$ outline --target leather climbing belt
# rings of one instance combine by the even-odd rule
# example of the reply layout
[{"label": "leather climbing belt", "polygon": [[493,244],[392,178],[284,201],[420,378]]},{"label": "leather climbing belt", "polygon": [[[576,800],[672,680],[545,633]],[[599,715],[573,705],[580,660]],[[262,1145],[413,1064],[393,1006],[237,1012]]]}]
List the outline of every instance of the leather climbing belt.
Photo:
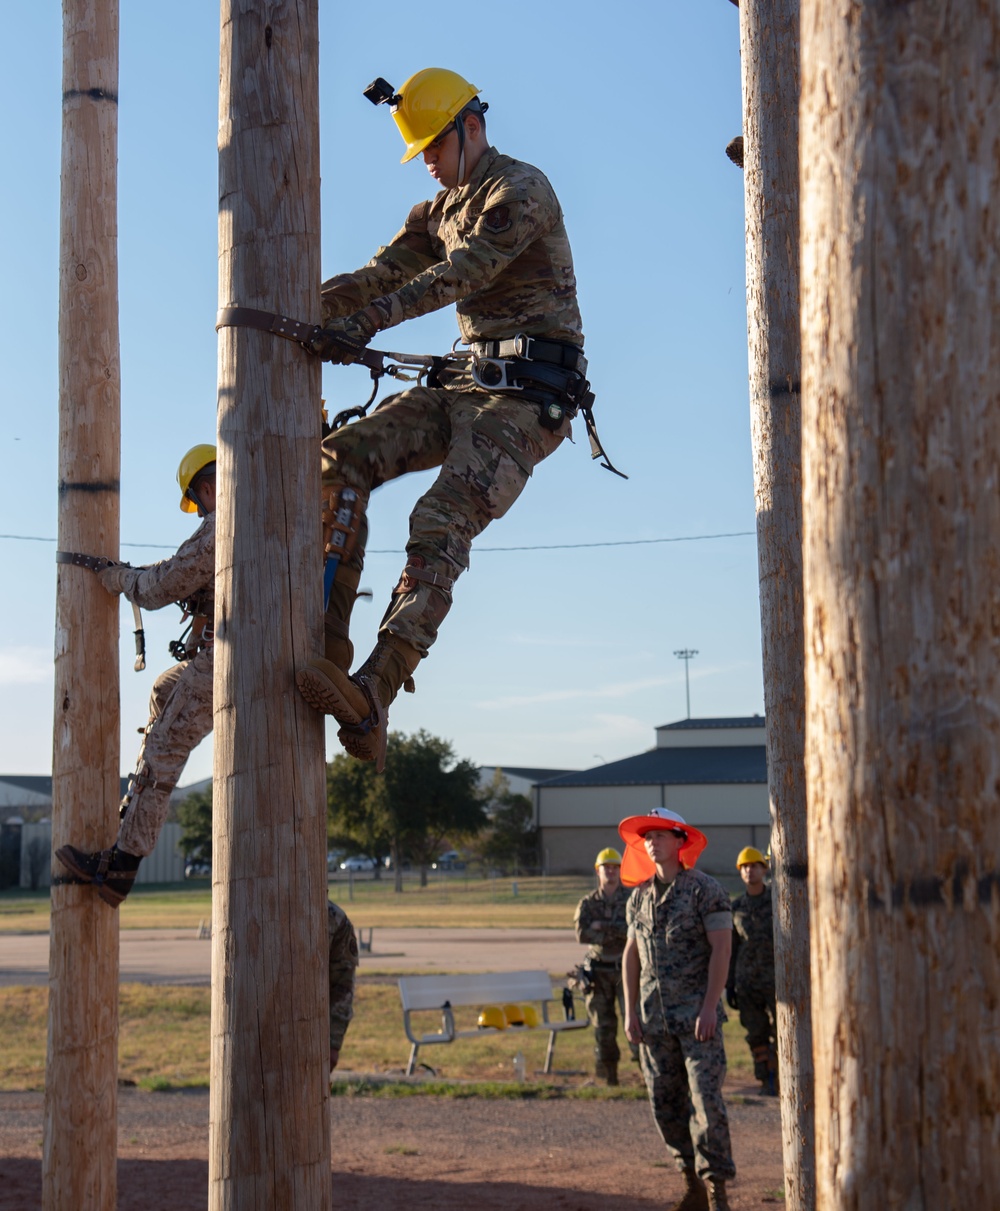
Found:
[{"label": "leather climbing belt", "polygon": [[[111,566],[130,566],[102,557],[56,550],[56,560],[57,564],[68,564],[82,567],[95,573]],[[140,607],[135,603],[130,601],[136,628],[134,632],[136,657],[133,669],[138,672],[145,670],[145,637]]]}]

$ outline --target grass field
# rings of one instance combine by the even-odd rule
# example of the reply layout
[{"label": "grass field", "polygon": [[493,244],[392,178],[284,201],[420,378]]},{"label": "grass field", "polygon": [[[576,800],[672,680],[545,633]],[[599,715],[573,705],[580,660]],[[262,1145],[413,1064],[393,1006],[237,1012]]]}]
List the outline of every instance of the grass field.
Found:
[{"label": "grass field", "polygon": [[[493,880],[458,873],[436,877],[423,889],[416,878],[407,879],[402,895],[394,892],[391,880],[354,879],[331,882],[330,895],[367,926],[436,928],[449,927],[569,927],[575,905],[593,883],[586,877],[518,878]],[[120,1078],[150,1089],[208,1084],[210,989],[129,984],[121,987],[119,1060]],[[343,1052],[342,1067],[356,1072],[383,1076],[403,1073],[409,1053],[395,978],[373,975],[359,979],[355,1012]],[[0,988],[0,1090],[38,1089],[44,1087],[47,988],[32,987]],[[488,1036],[422,1049],[420,1057],[444,1081],[512,1082],[514,1055],[522,1050],[529,1077],[543,1068],[547,1035],[542,1032],[516,1036],[491,1032]],[[206,880],[174,887],[136,888],[119,910],[122,928],[192,928],[211,917],[211,890]],[[49,931],[49,892],[0,892],[0,933]],[[556,1084],[578,1088],[589,1079],[593,1066],[591,1031],[564,1032],[555,1045]],[[731,1068],[750,1077],[751,1063],[738,1023],[728,1023],[725,1036]],[[626,1089],[640,1087],[638,1071],[626,1058],[621,1066]],[[477,1010],[456,1010],[458,1029],[475,1027]],[[438,1029],[431,1018],[417,1029]],[[629,1054],[623,1038],[619,1040],[624,1058]]]},{"label": "grass field", "polygon": [[[590,878],[582,876],[499,878],[494,880],[460,872],[433,877],[426,887],[420,888],[418,876],[407,876],[402,894],[394,892],[391,877],[374,880],[368,877],[330,879],[329,896],[346,907],[353,918],[367,925],[386,927],[534,927],[565,928],[571,925],[573,911],[580,898],[594,886]],[[137,886],[118,911],[122,928],[194,928],[211,917],[211,889],[208,880],[196,880],[180,885]],[[0,932],[46,932],[49,927],[49,898],[47,889],[38,892],[6,891],[0,894]]]},{"label": "grass field", "polygon": [[[150,1089],[208,1086],[209,1074],[210,988],[124,984],[120,991],[119,1079]],[[514,1055],[521,1050],[530,1082],[578,1088],[591,1078],[593,1063],[593,1035],[589,1029],[564,1033],[557,1039],[553,1079],[541,1078],[548,1035],[543,1032],[516,1035],[490,1031],[482,1037],[421,1049],[419,1060],[432,1067],[434,1076],[443,1081],[512,1082]],[[357,989],[354,1018],[346,1036],[341,1067],[352,1072],[383,1076],[402,1075],[409,1055],[397,988],[394,980],[361,978]],[[0,1059],[0,1090],[43,1089],[47,1030],[47,987],[0,987],[0,1036],[5,1040]],[[725,1034],[731,1069],[751,1078],[750,1056],[737,1022],[726,1025]],[[626,1043],[621,1037],[623,1090],[642,1088],[637,1067],[629,1061]],[[455,1011],[459,1029],[475,1027],[476,1009]],[[426,1028],[436,1028],[428,1017]]]}]

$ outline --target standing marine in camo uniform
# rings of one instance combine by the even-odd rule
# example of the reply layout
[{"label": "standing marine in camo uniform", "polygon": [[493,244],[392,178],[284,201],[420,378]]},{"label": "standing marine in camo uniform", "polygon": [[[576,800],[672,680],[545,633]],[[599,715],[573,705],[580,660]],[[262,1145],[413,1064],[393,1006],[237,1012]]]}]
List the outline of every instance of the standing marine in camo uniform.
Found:
[{"label": "standing marine in camo uniform", "polygon": [[776,1001],[773,923],[771,888],[764,882],[768,864],[765,855],[755,848],[746,846],[738,855],[736,864],[747,890],[733,902],[733,949],[726,992],[729,1005],[738,1011],[753,1058],[755,1078],[761,1082],[763,1094],[773,1096],[777,1094]]},{"label": "standing marine in camo uniform", "polygon": [[354,927],[342,908],[328,900],[330,1071],[337,1067],[346,1031],[353,1016],[353,1007],[356,969],[359,961],[358,945]]},{"label": "standing marine in camo uniform", "polygon": [[725,1182],[735,1176],[726,1109],[721,1090],[727,1066],[721,1028],[726,1016],[721,1004],[731,953],[732,919],[729,896],[717,881],[693,868],[707,841],[703,834],[667,808],[623,820],[618,829],[627,847],[621,871],[624,884],[635,886],[627,907],[628,938],[623,960],[627,1038],[641,1045],[642,1065],[656,1125],[685,1180],[685,1192],[669,1211],[730,1211]]},{"label": "standing marine in camo uniform", "polygon": [[[599,884],[597,889],[580,900],[575,913],[575,929],[577,941],[589,946],[583,970],[586,977],[585,1002],[589,1018],[595,1030],[595,1074],[610,1086],[618,1085],[618,1066],[620,1055],[618,1040],[618,1011],[624,1016],[622,977],[622,956],[627,939],[626,906],[630,893],[620,882],[621,855],[612,848],[606,848],[597,855],[595,866]],[[634,1058],[638,1060],[638,1047],[630,1044]]]},{"label": "standing marine in camo uniform", "polygon": [[153,851],[168,814],[170,796],[193,749],[213,728],[214,606],[215,569],[216,447],[198,444],[185,454],[176,473],[181,492],[180,509],[203,518],[200,526],[171,558],[136,569],[126,564],[112,564],[97,573],[103,587],[111,594],[121,594],[138,607],[153,610],[178,602],[191,619],[190,636],[184,644],[185,658],[155,680],[150,701],[150,718],[145,729],[135,771],[120,806],[121,821],[114,848],[89,854],[67,844],[56,850],[57,859],[81,881],[95,883],[101,898],[116,908],[132,888],[141,859]]},{"label": "standing marine in camo uniform", "polygon": [[[415,74],[396,92],[381,79],[365,91],[371,101],[388,103],[406,145],[403,163],[421,155],[431,175],[444,188],[431,200],[413,207],[402,230],[363,269],[331,278],[322,286],[323,329],[311,346],[324,359],[350,363],[344,340],[363,347],[379,331],[455,303],[462,340],[470,345],[472,363],[447,363],[422,386],[387,398],[372,414],[331,434],[323,445],[324,537],[327,555],[340,557],[327,608],[325,652],[297,674],[299,688],[310,705],[338,719],[342,745],[358,759],[384,761],[387,709],[434,642],[451,604],[454,581],[468,566],[472,541],[492,520],[503,516],[520,494],[536,465],[553,452],[570,432],[570,419],[589,395],[575,276],[561,209],[552,187],[539,169],[500,154],[486,138],[485,111],[476,87],[455,73],[434,67]],[[377,645],[353,676],[349,621],[359,585],[367,536],[366,507],[372,489],[405,473],[439,467],[441,473],[411,512],[406,563],[380,627]]]}]

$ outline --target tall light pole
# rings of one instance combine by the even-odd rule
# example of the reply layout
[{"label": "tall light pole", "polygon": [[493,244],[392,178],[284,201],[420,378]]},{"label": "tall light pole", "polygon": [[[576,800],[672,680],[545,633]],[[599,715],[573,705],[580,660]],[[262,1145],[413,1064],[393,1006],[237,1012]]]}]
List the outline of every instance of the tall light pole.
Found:
[{"label": "tall light pole", "polygon": [[698,654],[698,650],[688,649],[674,650],[674,656],[684,660],[685,664],[686,701],[687,711],[687,718],[691,719],[690,698],[689,671],[689,661]]}]

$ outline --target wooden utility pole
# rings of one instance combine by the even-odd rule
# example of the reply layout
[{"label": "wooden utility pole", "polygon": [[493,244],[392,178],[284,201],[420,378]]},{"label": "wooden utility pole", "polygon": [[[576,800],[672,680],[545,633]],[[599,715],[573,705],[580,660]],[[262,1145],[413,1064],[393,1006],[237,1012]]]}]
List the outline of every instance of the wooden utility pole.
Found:
[{"label": "wooden utility pole", "polygon": [[804,753],[805,740],[802,563],[798,126],[799,80],[799,0],[741,0],[740,13],[744,127],[743,152],[745,195],[750,398],[760,583],[762,645],[775,900],[775,944],[779,1066],[786,1203],[790,1211],[811,1211],[815,1203],[815,1180],[807,837]]},{"label": "wooden utility pole", "polygon": [[[60,550],[116,557],[119,543],[120,403],[117,240],[118,0],[63,0],[63,103],[59,285],[59,381],[58,542]],[[51,894],[48,1043],[43,1150],[43,1211],[113,1211],[116,1206],[118,986],[118,915],[88,886],[54,883]],[[57,574],[52,839],[54,849],[67,842],[91,852],[111,846],[117,834],[119,787],[119,602],[83,567],[61,564]],[[67,873],[53,860],[55,878]]]},{"label": "wooden utility pole", "polygon": [[943,6],[936,0],[864,5],[854,0],[802,0],[802,191],[803,383],[807,772],[809,803],[818,1205],[824,1211],[956,1211],[995,1204],[1000,1186],[1000,814],[997,803],[1000,738],[1000,234],[1000,6],[993,0]]},{"label": "wooden utility pole", "polygon": [[[299,698],[294,669],[322,650],[322,559],[320,521],[320,365],[296,344],[247,327],[220,330],[216,616],[213,961],[209,1198],[211,1211],[320,1211],[331,1201],[326,882],[326,816],[323,720]],[[315,322],[320,318],[320,246],[317,0],[222,0],[220,126],[220,307],[244,306]]]}]

